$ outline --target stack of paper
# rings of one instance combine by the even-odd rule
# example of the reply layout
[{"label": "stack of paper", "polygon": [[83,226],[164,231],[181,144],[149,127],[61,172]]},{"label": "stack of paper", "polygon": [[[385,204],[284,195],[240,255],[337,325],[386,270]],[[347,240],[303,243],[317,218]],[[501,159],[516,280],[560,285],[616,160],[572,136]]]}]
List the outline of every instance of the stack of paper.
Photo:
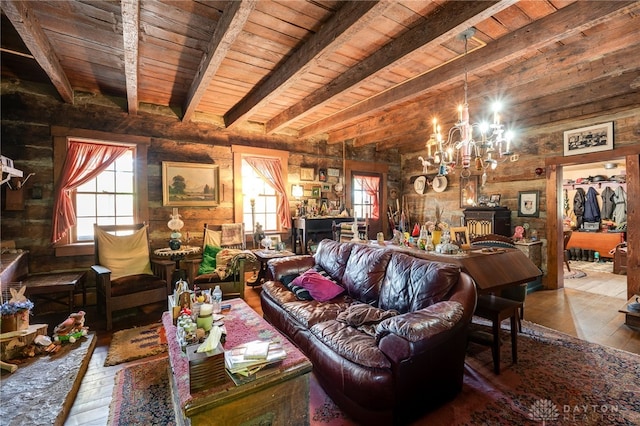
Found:
[{"label": "stack of paper", "polygon": [[238,374],[246,377],[253,374],[265,366],[280,361],[286,357],[286,352],[280,343],[271,341],[255,340],[235,347],[225,352],[225,364],[228,371],[233,374]]}]

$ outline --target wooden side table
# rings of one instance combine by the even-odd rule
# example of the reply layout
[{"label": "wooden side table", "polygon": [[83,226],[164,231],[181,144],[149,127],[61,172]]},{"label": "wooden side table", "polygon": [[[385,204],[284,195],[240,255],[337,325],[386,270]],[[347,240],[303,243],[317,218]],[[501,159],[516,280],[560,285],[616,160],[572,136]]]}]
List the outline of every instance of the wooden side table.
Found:
[{"label": "wooden side table", "polygon": [[26,296],[34,301],[39,298],[51,302],[67,306],[70,314],[73,311],[74,307],[73,297],[76,287],[81,285],[83,297],[83,308],[86,304],[86,288],[85,283],[86,271],[72,272],[40,274],[30,275],[21,282],[26,286]]},{"label": "wooden side table", "polygon": [[620,312],[625,314],[625,324],[629,326],[636,327],[640,327],[640,312],[636,311],[629,310],[629,304],[634,303],[640,298],[640,295],[636,294],[631,297],[619,311]]},{"label": "wooden side table", "polygon": [[250,286],[256,286],[260,285],[266,281],[267,275],[268,261],[272,259],[286,257],[295,255],[295,253],[291,251],[285,250],[281,251],[258,249],[252,251],[259,263],[259,270],[256,276],[251,278],[246,284]]}]

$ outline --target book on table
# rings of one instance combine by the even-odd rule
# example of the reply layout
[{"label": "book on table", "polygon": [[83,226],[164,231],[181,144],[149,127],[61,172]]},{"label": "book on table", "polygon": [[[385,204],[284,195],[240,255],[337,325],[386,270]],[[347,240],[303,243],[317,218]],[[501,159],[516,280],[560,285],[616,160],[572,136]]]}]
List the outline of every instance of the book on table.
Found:
[{"label": "book on table", "polygon": [[227,370],[231,373],[246,376],[253,374],[265,366],[283,360],[286,356],[286,352],[280,342],[259,340],[255,340],[237,346],[225,352],[225,362]]}]

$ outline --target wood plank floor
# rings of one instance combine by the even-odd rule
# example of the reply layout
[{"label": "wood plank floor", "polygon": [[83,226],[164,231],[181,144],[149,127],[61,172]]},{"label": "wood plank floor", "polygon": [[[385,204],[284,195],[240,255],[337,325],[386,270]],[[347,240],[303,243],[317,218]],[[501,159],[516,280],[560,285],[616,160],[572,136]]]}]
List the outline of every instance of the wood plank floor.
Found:
[{"label": "wood plank floor", "polygon": [[[640,331],[624,326],[624,314],[617,311],[627,302],[617,294],[618,290],[611,290],[614,294],[598,294],[593,291],[604,282],[609,284],[604,287],[611,289],[627,279],[610,274],[598,275],[594,273],[588,273],[587,277],[568,284],[571,288],[538,291],[528,295],[526,300],[525,319],[566,333],[586,340],[640,354]],[[72,409],[65,425],[107,425],[115,372],[128,364],[109,367],[103,367],[112,333],[98,330],[98,343]],[[129,317],[114,323],[114,330],[127,328],[133,325],[142,325],[154,322],[160,318],[162,306],[158,310],[137,316],[134,321]],[[261,314],[259,299],[259,288],[246,288],[246,301]],[[590,291],[579,290],[580,285]]]}]

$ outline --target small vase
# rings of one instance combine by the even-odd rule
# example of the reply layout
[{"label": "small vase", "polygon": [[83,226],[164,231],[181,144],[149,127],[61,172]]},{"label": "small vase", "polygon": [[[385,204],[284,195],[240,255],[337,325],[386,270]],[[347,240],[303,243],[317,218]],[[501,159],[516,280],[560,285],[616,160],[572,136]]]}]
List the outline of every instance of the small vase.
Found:
[{"label": "small vase", "polygon": [[440,244],[441,236],[441,231],[437,230],[433,230],[431,234],[432,234],[432,242],[434,246]]}]

